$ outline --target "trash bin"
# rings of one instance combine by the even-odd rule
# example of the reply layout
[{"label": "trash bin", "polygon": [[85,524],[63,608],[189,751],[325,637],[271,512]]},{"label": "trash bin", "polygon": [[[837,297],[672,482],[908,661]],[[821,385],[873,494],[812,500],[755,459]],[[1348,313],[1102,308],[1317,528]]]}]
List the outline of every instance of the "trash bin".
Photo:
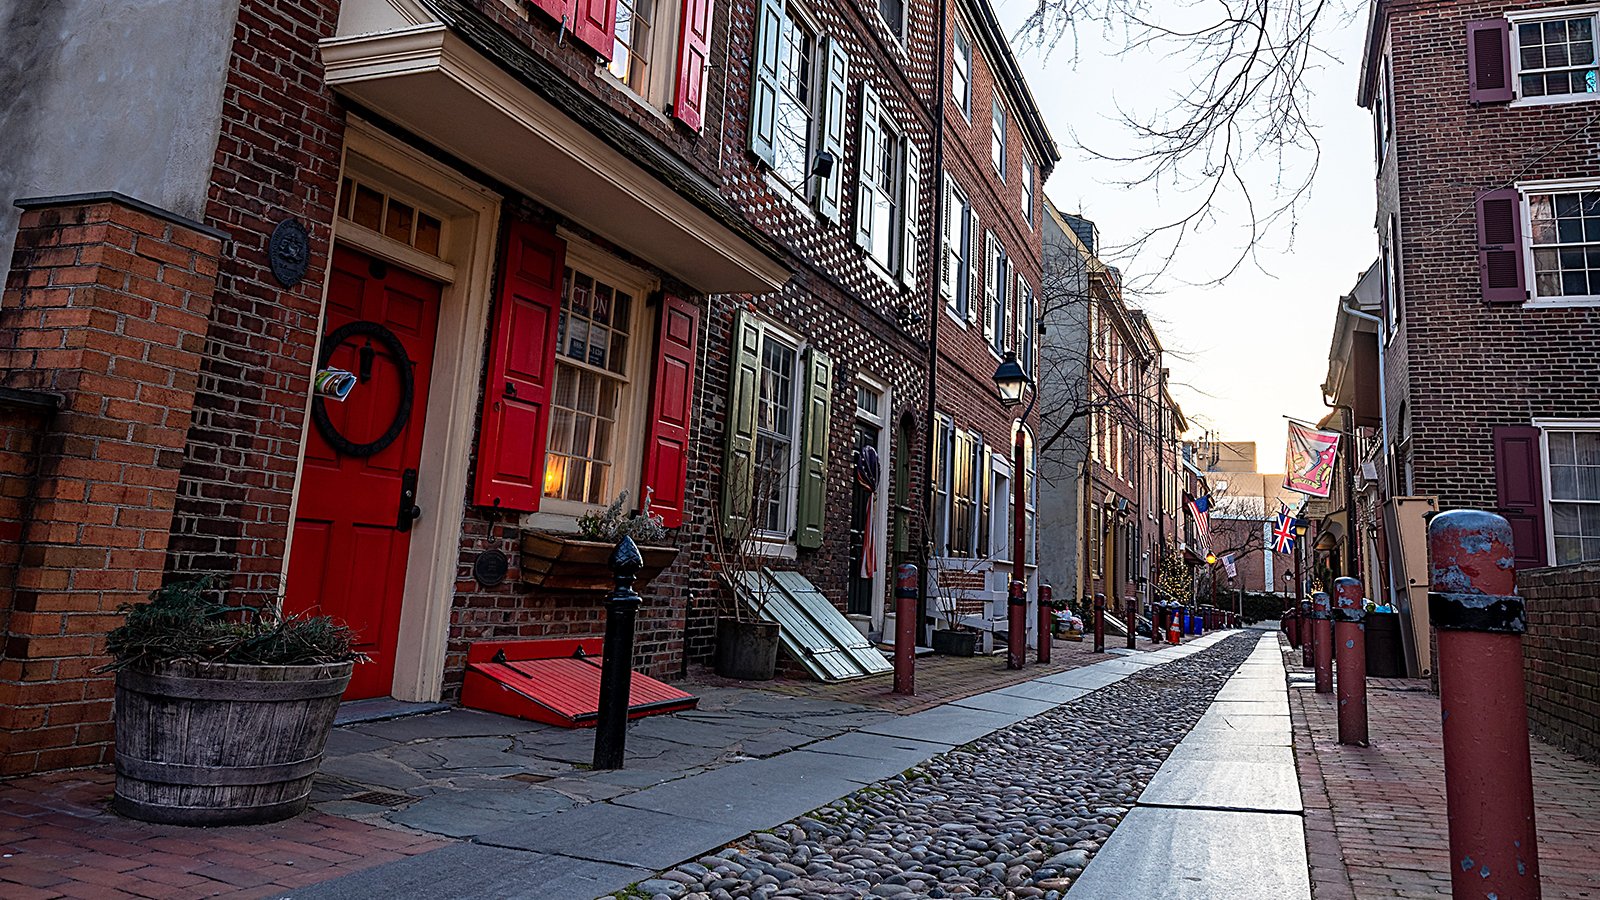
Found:
[{"label": "trash bin", "polygon": [[1364,617],[1367,677],[1406,677],[1401,630],[1402,625],[1399,613],[1368,612]]}]

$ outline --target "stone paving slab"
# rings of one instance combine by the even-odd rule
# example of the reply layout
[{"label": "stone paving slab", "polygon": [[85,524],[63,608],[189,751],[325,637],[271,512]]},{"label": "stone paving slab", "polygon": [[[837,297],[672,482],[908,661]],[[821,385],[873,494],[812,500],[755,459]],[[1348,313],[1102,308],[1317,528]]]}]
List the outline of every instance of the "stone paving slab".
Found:
[{"label": "stone paving slab", "polygon": [[1054,708],[1057,704],[1049,701],[1032,699],[999,692],[989,692],[954,701],[951,705],[1021,716],[1025,718],[1040,714]]},{"label": "stone paving slab", "polygon": [[823,805],[904,768],[897,761],[797,751],[772,760],[760,760],[728,766],[616,798],[615,805],[741,826],[740,834],[773,825]]},{"label": "stone paving slab", "polygon": [[1236,742],[1216,741],[1185,741],[1173,750],[1167,760],[1227,761],[1254,762],[1268,765],[1295,764],[1294,750],[1286,745],[1264,745],[1256,744],[1242,745]]},{"label": "stone paving slab", "polygon": [[1238,716],[1266,716],[1282,718],[1287,726],[1289,711],[1285,689],[1280,688],[1276,698],[1261,697],[1249,700],[1224,699],[1219,697],[1212,702],[1211,710],[1227,719]]},{"label": "stone paving slab", "polygon": [[1289,745],[1290,741],[1290,724],[1287,717],[1271,715],[1249,715],[1208,711],[1195,726],[1190,735],[1202,740],[1217,737],[1221,739],[1233,738],[1245,743]]},{"label": "stone paving slab", "polygon": [[[572,809],[508,827],[480,836],[477,841],[483,844],[656,871],[697,856],[747,833],[751,828],[742,822],[718,822],[608,803],[597,803]],[[568,894],[565,899],[592,895]]]},{"label": "stone paving slab", "polygon": [[969,742],[1015,722],[1017,718],[1009,714],[945,705],[860,729],[864,733],[910,738],[941,744],[952,747]]},{"label": "stone paving slab", "polygon": [[1073,701],[1089,693],[1088,689],[1070,686],[1045,684],[1036,681],[1010,686],[999,690],[995,693],[1043,701],[1058,705]]},{"label": "stone paving slab", "polygon": [[1191,756],[1169,757],[1138,799],[1140,806],[1171,806],[1269,812],[1303,812],[1303,806],[1292,752],[1270,760],[1200,759]]},{"label": "stone paving slab", "polygon": [[399,742],[405,742],[443,738],[476,737],[527,733],[557,730],[551,726],[464,708],[456,708],[442,713],[394,719],[348,726],[358,733]]},{"label": "stone paving slab", "polygon": [[1090,691],[1097,690],[1115,683],[1127,677],[1126,673],[1103,670],[1097,665],[1056,674],[1040,679],[1036,682],[1050,685],[1081,688]]},{"label": "stone paving slab", "polygon": [[287,900],[395,900],[426,897],[430,900],[476,900],[491,897],[507,900],[571,900],[602,895],[649,876],[648,870],[468,843],[462,843],[390,863],[363,872],[280,895]]},{"label": "stone paving slab", "polygon": [[809,745],[805,749],[812,752],[872,758],[900,757],[919,761],[949,750],[948,745],[901,737],[896,737],[858,732],[851,732]]}]

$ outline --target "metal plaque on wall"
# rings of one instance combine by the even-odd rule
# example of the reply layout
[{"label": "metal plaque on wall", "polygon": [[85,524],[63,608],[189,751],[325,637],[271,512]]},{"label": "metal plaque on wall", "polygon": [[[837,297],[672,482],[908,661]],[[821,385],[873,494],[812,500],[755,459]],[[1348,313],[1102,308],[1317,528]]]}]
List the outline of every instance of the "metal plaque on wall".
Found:
[{"label": "metal plaque on wall", "polygon": [[274,278],[285,288],[293,288],[303,280],[309,266],[309,236],[307,230],[298,220],[291,218],[279,222],[274,229],[269,242],[269,261]]}]

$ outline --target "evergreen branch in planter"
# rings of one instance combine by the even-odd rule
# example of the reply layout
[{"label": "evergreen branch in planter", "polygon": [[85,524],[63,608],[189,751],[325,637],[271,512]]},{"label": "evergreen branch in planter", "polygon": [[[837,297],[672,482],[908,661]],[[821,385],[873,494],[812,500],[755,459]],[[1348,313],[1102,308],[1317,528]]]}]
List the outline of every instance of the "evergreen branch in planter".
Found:
[{"label": "evergreen branch in planter", "polygon": [[179,660],[252,665],[309,665],[366,660],[365,656],[353,649],[354,633],[345,625],[327,616],[283,615],[277,607],[231,606],[220,600],[215,577],[205,577],[170,583],[154,591],[147,602],[119,606],[127,620],[107,636],[107,651],[113,658],[101,671],[112,671],[131,666]]}]

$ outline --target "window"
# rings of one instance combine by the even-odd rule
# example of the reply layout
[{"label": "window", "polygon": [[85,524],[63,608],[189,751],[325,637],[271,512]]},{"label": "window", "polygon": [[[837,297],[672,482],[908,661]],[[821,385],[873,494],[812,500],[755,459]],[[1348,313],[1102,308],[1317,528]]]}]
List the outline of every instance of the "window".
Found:
[{"label": "window", "polygon": [[1526,194],[1531,232],[1532,268],[1534,275],[1534,298],[1600,297],[1600,189],[1582,189],[1557,192]]},{"label": "window", "polygon": [[650,79],[657,8],[655,0],[616,0],[616,13],[613,55],[608,67],[611,73],[641,96],[650,97]]},{"label": "window", "polygon": [[888,25],[891,32],[896,38],[903,41],[905,36],[905,21],[906,17],[905,0],[879,0],[878,6],[880,14],[884,22]]},{"label": "window", "polygon": [[[1399,321],[1398,300],[1396,288],[1396,270],[1393,245],[1387,233],[1381,238],[1382,286],[1382,301],[1386,340],[1394,335]],[[1392,234],[1393,218],[1391,214],[1389,234]]]},{"label": "window", "polygon": [[441,219],[346,175],[342,180],[337,205],[339,217],[434,257],[440,257],[442,228]]},{"label": "window", "polygon": [[989,275],[986,293],[989,337],[993,351],[997,354],[1003,354],[1009,340],[1007,333],[1008,260],[1004,248],[992,232],[987,234],[989,254]]},{"label": "window", "polygon": [[945,253],[945,259],[941,274],[941,285],[952,309],[964,323],[969,313],[973,234],[971,201],[947,174],[946,179],[947,187],[943,238]]},{"label": "window", "polygon": [[1034,223],[1033,211],[1035,187],[1035,169],[1031,157],[1024,153],[1022,160],[1021,191],[1021,208],[1025,222],[1032,228]]},{"label": "window", "polygon": [[634,374],[630,357],[635,311],[635,294],[607,278],[570,265],[564,269],[562,303],[557,325],[556,357],[542,495],[547,499],[592,505],[608,503],[623,487],[617,471],[619,422],[627,422],[628,397]]},{"label": "window", "polygon": [[774,152],[773,171],[800,194],[806,194],[811,160],[811,143],[815,129],[816,71],[816,40],[814,32],[801,21],[792,7],[786,7],[783,13],[779,42],[778,86],[773,148]]},{"label": "window", "polygon": [[1380,166],[1385,158],[1392,134],[1393,120],[1393,111],[1391,103],[1390,66],[1388,59],[1385,55],[1380,61],[1373,107],[1374,115],[1375,139],[1377,161]]},{"label": "window", "polygon": [[754,498],[756,505],[755,528],[767,537],[788,540],[792,531],[792,492],[799,422],[797,391],[798,347],[768,330],[762,336],[761,366],[756,414],[756,487]]},{"label": "window", "polygon": [[972,47],[961,26],[957,22],[953,37],[954,50],[952,68],[952,99],[966,117],[970,119],[971,111],[971,83]]},{"label": "window", "polygon": [[880,120],[872,188],[872,224],[868,249],[872,257],[892,272],[897,270],[899,224],[899,186],[902,180],[901,153],[901,141],[899,136],[886,121]]},{"label": "window", "polygon": [[995,170],[1000,176],[1003,181],[1006,177],[1006,152],[1007,130],[1005,109],[998,95],[993,98],[992,107],[991,134],[991,157]]},{"label": "window", "polygon": [[980,510],[981,486],[986,475],[982,471],[983,447],[981,438],[969,432],[956,430],[953,445],[950,514],[950,531],[946,555],[953,557],[970,558],[979,555],[978,532],[978,517]]},{"label": "window", "polygon": [[1523,98],[1583,95],[1597,93],[1597,64],[1595,50],[1595,15],[1589,14],[1575,17],[1559,17],[1517,22],[1513,25],[1514,44],[1512,51],[1518,96]]},{"label": "window", "polygon": [[935,491],[933,540],[935,556],[943,557],[948,556],[948,531],[950,512],[952,473],[951,468],[954,436],[953,425],[949,419],[941,417],[938,422],[937,461],[935,475]]},{"label": "window", "polygon": [[1550,504],[1555,555],[1554,563],[1560,565],[1600,559],[1600,431],[1552,430],[1546,432],[1549,455]]}]

